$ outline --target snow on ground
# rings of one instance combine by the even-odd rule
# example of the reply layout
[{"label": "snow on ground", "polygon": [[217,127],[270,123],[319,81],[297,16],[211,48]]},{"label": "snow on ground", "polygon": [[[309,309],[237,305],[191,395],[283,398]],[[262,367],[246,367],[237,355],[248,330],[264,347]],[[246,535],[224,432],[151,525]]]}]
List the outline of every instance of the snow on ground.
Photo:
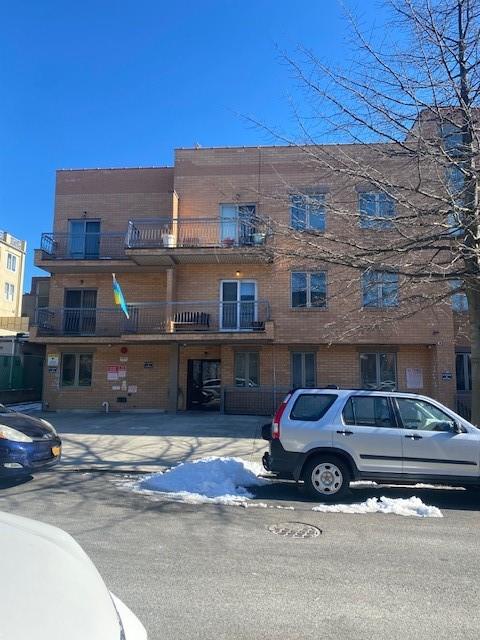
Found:
[{"label": "snow on ground", "polygon": [[374,481],[354,481],[349,484],[353,488],[364,488],[382,486],[382,487],[391,488],[423,489],[458,490],[462,491],[466,488],[446,485],[435,485],[422,483],[410,484],[398,484],[378,483]]},{"label": "snow on ground", "polygon": [[419,498],[413,496],[407,499],[382,497],[380,498],[369,498],[364,503],[344,504],[321,504],[311,509],[314,511],[330,513],[364,514],[375,513],[392,514],[404,516],[429,517],[434,517],[438,518],[443,517],[442,512],[436,507],[427,505]]},{"label": "snow on ground", "polygon": [[190,462],[182,463],[163,473],[159,473],[148,476],[134,483],[130,483],[130,488],[137,492],[153,495],[157,494],[191,504],[209,503],[236,506],[256,506],[266,508],[266,503],[248,503],[253,496],[248,488],[263,485],[269,481],[257,476],[263,471],[261,465],[248,462],[239,458],[227,457],[208,457]]},{"label": "snow on ground", "polygon": [[23,413],[29,413],[33,411],[42,411],[42,402],[26,402],[24,403],[20,403],[7,405],[9,409]]}]

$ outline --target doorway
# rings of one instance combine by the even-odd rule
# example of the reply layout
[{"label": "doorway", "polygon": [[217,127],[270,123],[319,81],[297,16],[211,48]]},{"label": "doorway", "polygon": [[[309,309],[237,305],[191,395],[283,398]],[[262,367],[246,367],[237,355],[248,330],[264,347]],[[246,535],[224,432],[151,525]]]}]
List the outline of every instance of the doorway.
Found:
[{"label": "doorway", "polygon": [[215,411],[220,409],[221,393],[221,360],[192,359],[188,360],[187,383],[187,410],[200,410]]},{"label": "doorway", "polygon": [[234,331],[251,330],[254,322],[257,318],[257,289],[255,281],[237,280],[223,281],[221,284],[221,330],[228,331]]}]

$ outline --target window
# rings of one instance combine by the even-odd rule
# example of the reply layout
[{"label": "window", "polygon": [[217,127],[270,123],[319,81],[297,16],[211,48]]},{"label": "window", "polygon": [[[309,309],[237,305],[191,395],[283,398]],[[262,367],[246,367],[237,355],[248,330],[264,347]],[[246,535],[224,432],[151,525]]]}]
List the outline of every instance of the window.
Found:
[{"label": "window", "polygon": [[302,272],[292,272],[291,277],[291,306],[297,308],[303,308],[307,307],[326,308],[326,272],[318,272],[314,273]]},{"label": "window", "polygon": [[393,307],[398,305],[398,287],[399,281],[398,274],[384,271],[365,271],[362,276],[363,292],[363,307],[376,308]]},{"label": "window", "polygon": [[325,231],[325,198],[324,194],[314,194],[310,195],[290,195],[291,205],[291,226],[297,230],[304,230],[308,229],[312,230],[321,231]]},{"label": "window", "polygon": [[15,290],[15,286],[13,284],[6,282],[4,288],[4,295],[6,300],[10,302],[14,301]]},{"label": "window", "polygon": [[450,416],[435,406],[425,401],[407,398],[398,398],[396,401],[402,423],[405,429],[410,429],[432,431],[453,431],[455,422]]},{"label": "window", "polygon": [[244,352],[240,351],[235,353],[235,385],[239,387],[255,387],[259,386],[259,352]]},{"label": "window", "polygon": [[471,361],[471,353],[456,353],[456,385],[457,391],[472,391]]},{"label": "window", "polygon": [[360,225],[362,228],[379,229],[387,229],[392,227],[391,219],[395,217],[395,201],[388,195],[382,192],[361,192],[359,196]]},{"label": "window", "polygon": [[452,310],[456,312],[468,312],[468,300],[466,295],[461,289],[463,285],[462,281],[458,280],[450,281],[450,285],[453,291],[451,295],[451,300]]},{"label": "window", "polygon": [[366,397],[354,396],[349,399],[345,406],[342,414],[344,423],[348,425],[367,426],[389,428],[395,428],[396,426],[389,403],[388,398],[372,396]]},{"label": "window", "polygon": [[456,165],[449,165],[445,171],[447,188],[449,197],[451,197],[454,210],[448,213],[448,223],[450,230],[449,234],[452,236],[457,237],[464,234],[464,232],[462,227],[461,212],[457,209],[463,207],[463,192],[465,188],[465,176],[460,166]]},{"label": "window", "polygon": [[396,353],[391,353],[374,352],[370,353],[360,353],[361,383],[363,388],[372,389],[394,390],[397,386],[396,367]]},{"label": "window", "polygon": [[61,383],[63,387],[87,387],[91,386],[92,378],[92,373],[93,355],[85,353],[64,353],[62,356],[62,368]]},{"label": "window", "polygon": [[10,253],[7,253],[7,268],[9,271],[16,272],[17,268],[17,256],[14,255]]},{"label": "window", "polygon": [[256,228],[256,206],[253,204],[220,204],[220,231],[222,247],[254,244],[258,244],[259,235]]},{"label": "window", "polygon": [[290,420],[315,421],[320,420],[334,403],[338,396],[333,394],[303,394],[298,397],[290,414]]},{"label": "window", "polygon": [[313,388],[316,384],[316,378],[315,353],[309,352],[294,352],[292,355],[291,366],[292,364],[292,384],[293,388]]},{"label": "window", "polygon": [[444,151],[451,156],[457,156],[463,153],[463,134],[460,127],[452,123],[443,123],[441,126],[441,134]]},{"label": "window", "polygon": [[77,259],[95,259],[99,258],[100,248],[100,230],[101,224],[99,220],[87,220],[82,219],[78,220],[69,220],[69,227],[70,231],[69,238],[69,257]]}]

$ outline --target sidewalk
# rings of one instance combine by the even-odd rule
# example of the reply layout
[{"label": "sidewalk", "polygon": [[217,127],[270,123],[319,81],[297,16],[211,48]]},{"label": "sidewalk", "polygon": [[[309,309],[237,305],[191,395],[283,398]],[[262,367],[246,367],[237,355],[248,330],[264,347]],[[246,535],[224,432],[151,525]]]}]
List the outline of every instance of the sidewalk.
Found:
[{"label": "sidewalk", "polygon": [[211,413],[186,413],[174,415],[160,414],[110,414],[66,413],[34,413],[50,421],[55,426],[63,441],[62,460],[58,468],[65,470],[84,470],[151,473],[164,470],[181,462],[209,456],[236,456],[259,462],[267,443],[261,439],[260,428],[266,421],[266,417],[250,416],[228,416]]}]

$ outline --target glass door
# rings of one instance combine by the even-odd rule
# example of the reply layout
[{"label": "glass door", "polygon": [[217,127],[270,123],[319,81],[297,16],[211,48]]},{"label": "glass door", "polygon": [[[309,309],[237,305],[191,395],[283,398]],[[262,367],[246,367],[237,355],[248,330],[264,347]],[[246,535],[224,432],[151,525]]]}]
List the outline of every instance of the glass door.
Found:
[{"label": "glass door", "polygon": [[100,243],[100,221],[86,220],[70,220],[69,243],[69,254],[71,258],[80,259],[95,259],[99,257]]},{"label": "glass door", "polygon": [[96,328],[96,308],[97,290],[92,290],[73,289],[65,291],[65,305],[63,325],[64,334],[90,335],[94,335]]},{"label": "glass door", "polygon": [[253,323],[257,318],[257,292],[256,283],[252,281],[223,281],[221,291],[221,329],[230,331],[249,330],[253,329]]}]

